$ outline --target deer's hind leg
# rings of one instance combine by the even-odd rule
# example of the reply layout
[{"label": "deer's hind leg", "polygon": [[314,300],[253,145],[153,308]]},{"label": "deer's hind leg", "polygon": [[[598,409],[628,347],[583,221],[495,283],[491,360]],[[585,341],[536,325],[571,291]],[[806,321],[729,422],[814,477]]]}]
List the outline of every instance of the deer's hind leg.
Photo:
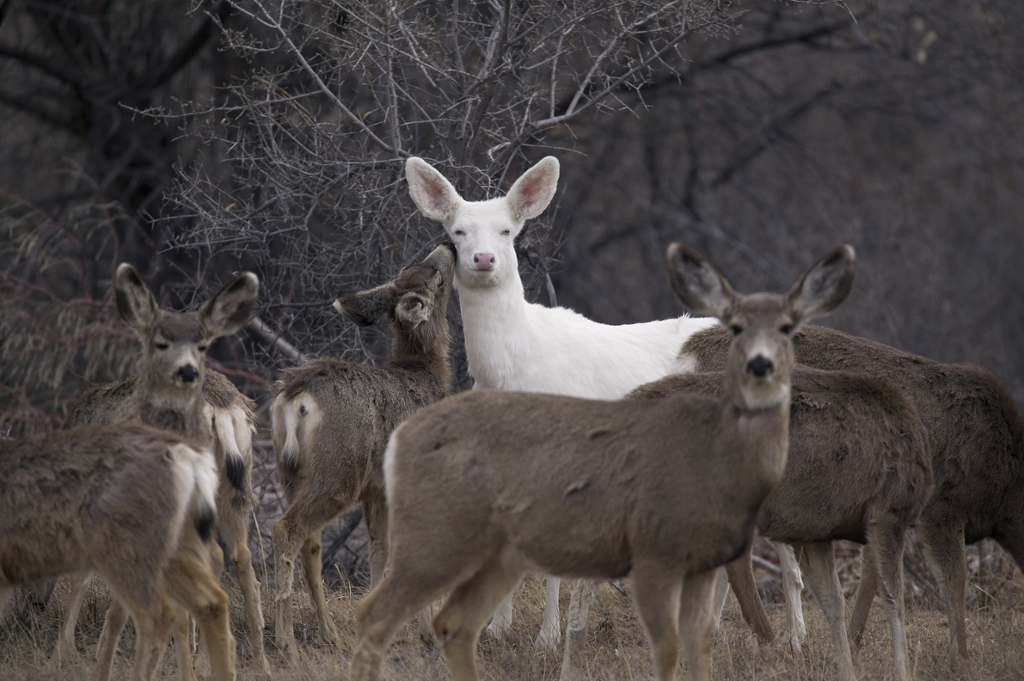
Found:
[{"label": "deer's hind leg", "polygon": [[[299,555],[313,606],[318,618],[321,641],[328,645],[337,645],[340,640],[335,626],[328,613],[323,588],[321,563],[322,559],[321,528],[337,515],[351,506],[355,498],[355,490],[329,490],[330,493],[317,495],[303,489],[292,501],[284,515],[274,524],[272,532],[277,588],[275,595],[275,638],[277,646],[290,659],[296,651],[292,606],[295,556]],[[315,484],[307,480],[306,485]]]},{"label": "deer's hind leg", "polygon": [[[233,499],[218,505],[218,526],[230,550],[235,575],[242,593],[244,611],[249,630],[253,664],[265,677],[269,676],[271,669],[265,654],[263,636],[264,620],[261,601],[260,584],[256,576],[248,541],[251,506]],[[246,485],[246,489],[251,489],[251,485]]]},{"label": "deer's hind leg", "polygon": [[965,603],[966,573],[966,559],[963,526],[958,527],[946,525],[942,526],[922,520],[917,527],[918,532],[924,542],[931,564],[939,585],[950,633],[951,663],[953,667],[966,671],[970,670],[970,659],[967,645]]},{"label": "deer's hind leg", "polygon": [[834,548],[832,542],[816,542],[803,545],[802,563],[807,573],[807,578],[816,599],[830,625],[831,636],[836,659],[837,670],[840,681],[853,681],[855,677],[845,620],[845,603],[835,566]]},{"label": "deer's hind leg", "polygon": [[184,550],[170,562],[165,574],[168,589],[171,595],[197,622],[210,659],[211,675],[215,681],[233,681],[235,677],[235,642],[230,630],[228,597],[213,576],[201,552]]},{"label": "deer's hind leg", "polygon": [[92,578],[92,573],[69,575],[72,589],[71,597],[62,622],[55,648],[49,660],[50,664],[59,668],[64,662],[80,657],[75,642],[75,631],[80,612]]},{"label": "deer's hind leg", "polygon": [[379,676],[386,648],[399,628],[417,612],[422,610],[447,591],[466,569],[460,557],[442,553],[441,557],[449,560],[425,561],[419,556],[411,556],[407,559],[401,554],[392,556],[391,568],[380,583],[358,604],[356,616],[357,639],[350,665],[350,681],[375,681]]},{"label": "deer's hind leg", "polygon": [[883,520],[869,525],[867,536],[868,544],[872,546],[869,557],[873,557],[880,587],[883,605],[891,633],[894,661],[894,678],[898,681],[904,681],[908,678],[909,660],[904,623],[905,617],[903,557],[906,540],[905,529],[897,522]]},{"label": "deer's hind leg", "polygon": [[507,595],[511,593],[526,571],[525,563],[519,558],[517,549],[509,547],[496,550],[468,580],[461,583],[450,595],[433,621],[434,634],[442,646],[446,663],[454,681],[479,681],[475,658],[476,646],[480,632],[496,608]]}]

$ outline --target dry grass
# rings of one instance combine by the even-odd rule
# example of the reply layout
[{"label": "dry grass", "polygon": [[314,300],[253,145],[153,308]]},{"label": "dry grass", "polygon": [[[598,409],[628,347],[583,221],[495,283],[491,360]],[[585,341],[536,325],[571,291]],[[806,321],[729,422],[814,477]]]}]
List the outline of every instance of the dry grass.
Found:
[{"label": "dry grass", "polygon": [[[831,646],[826,622],[814,602],[803,604],[809,635],[804,651],[795,657],[757,643],[740,616],[735,600],[729,597],[720,631],[714,639],[712,677],[718,681],[763,680],[798,681],[834,678]],[[586,654],[588,678],[597,681],[649,679],[652,673],[646,641],[628,598],[613,588],[603,587],[593,613]],[[528,576],[515,599],[515,623],[508,641],[485,640],[480,643],[478,658],[483,679],[555,680],[558,676],[561,655],[533,650],[533,643],[541,618],[543,592],[541,580]],[[1011,602],[969,610],[970,644],[978,679],[1020,680],[1024,666],[1024,601]],[[52,681],[87,677],[90,666],[81,661],[59,671],[46,668],[44,660],[54,645],[60,610],[52,607],[45,613],[20,622],[8,615],[0,629],[0,667],[9,681]],[[294,668],[285,668],[270,645],[267,649],[276,668],[274,678],[283,681],[315,681],[345,678],[354,635],[353,617],[360,592],[336,591],[329,602],[344,642],[340,651],[329,651],[315,645],[316,626],[303,589],[299,589],[296,618],[304,659]],[[941,613],[917,606],[908,611],[907,621],[913,678],[922,681],[942,681],[958,678],[948,669],[948,630]],[[415,679],[442,681],[449,678],[439,654],[424,647],[412,622],[401,630],[388,652],[384,678],[388,681]],[[862,679],[891,679],[889,635],[881,610],[876,604],[862,648],[854,660]],[[87,604],[79,625],[79,647],[86,656],[93,657],[108,597],[97,589]],[[237,592],[230,594],[236,639],[243,659],[248,659],[248,638]],[[127,677],[133,638],[129,627],[122,639],[114,679]],[[158,674],[161,679],[178,678],[170,649]],[[266,640],[272,640],[272,598],[265,588],[263,596],[267,618]],[[780,605],[767,605],[773,627],[781,632],[783,613]],[[243,681],[257,678],[253,669],[243,663],[238,678]],[[55,597],[61,608],[68,595],[64,586]],[[569,588],[562,590],[563,610],[567,609]],[[201,676],[207,671],[201,654],[198,666]]]}]

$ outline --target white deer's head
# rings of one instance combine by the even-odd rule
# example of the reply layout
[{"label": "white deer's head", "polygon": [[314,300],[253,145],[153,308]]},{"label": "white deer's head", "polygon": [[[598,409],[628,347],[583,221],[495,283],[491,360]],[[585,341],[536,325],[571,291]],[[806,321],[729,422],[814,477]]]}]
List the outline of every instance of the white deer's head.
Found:
[{"label": "white deer's head", "polygon": [[412,198],[422,214],[428,218],[442,223],[456,246],[458,258],[456,280],[461,290],[501,286],[519,275],[513,241],[527,220],[537,216],[547,207],[555,193],[559,172],[559,162],[553,157],[545,157],[518,179],[505,197],[473,202],[463,200],[450,182],[435,169],[420,158],[412,157],[407,160],[406,170]]}]

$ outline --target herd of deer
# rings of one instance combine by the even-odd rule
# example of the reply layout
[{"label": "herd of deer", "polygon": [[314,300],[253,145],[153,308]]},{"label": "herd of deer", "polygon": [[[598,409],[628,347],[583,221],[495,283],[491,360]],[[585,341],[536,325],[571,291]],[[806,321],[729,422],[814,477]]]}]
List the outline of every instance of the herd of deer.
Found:
[{"label": "herd of deer", "polygon": [[[658,681],[674,678],[681,638],[692,679],[708,679],[711,635],[726,594],[726,573],[747,621],[765,642],[775,640],[756,590],[749,556],[754,530],[779,543],[787,608],[785,641],[798,648],[805,636],[800,604],[801,566],[830,626],[840,681],[855,679],[849,641],[861,632],[878,589],[892,636],[894,679],[909,679],[901,557],[912,525],[925,545],[942,593],[954,667],[970,671],[965,625],[965,543],[993,537],[1024,567],[1024,418],[1002,383],[978,366],[942,364],[806,322],[839,306],[852,288],[854,249],[843,245],[817,262],[785,295],[741,295],[703,258],[678,242],[667,251],[669,282],[686,307],[704,316],[609,327],[570,311],[526,303],[512,242],[527,220],[543,212],[555,193],[559,164],[549,156],[527,171],[503,198],[466,202],[439,172],[417,157],[405,166],[412,198],[424,217],[441,222],[452,240],[384,285],[336,300],[337,311],[361,326],[388,318],[393,330],[392,360],[376,368],[327,357],[282,372],[270,395],[273,442],[289,508],[272,528],[276,575],[275,642],[288,660],[297,653],[291,605],[295,557],[299,556],[324,643],[340,642],[322,590],[319,534],[324,524],[361,500],[370,536],[371,592],[358,606],[351,679],[378,679],[388,644],[400,626],[447,595],[430,624],[454,681],[476,680],[475,647],[484,625],[501,637],[511,622],[511,593],[527,570],[549,574],[539,646],[556,647],[561,640],[557,576],[575,578],[562,666],[562,680],[584,677],[581,644],[597,581],[629,576],[636,608],[649,637]],[[169,633],[175,637],[182,678],[192,680],[192,617],[199,626],[215,680],[234,679],[236,657],[225,592],[217,585],[223,552],[210,537],[218,529],[229,548],[244,602],[254,664],[265,677],[273,673],[264,651],[262,605],[247,540],[252,503],[253,403],[221,375],[204,369],[203,353],[214,338],[236,332],[253,313],[259,285],[255,275],[245,272],[190,314],[162,310],[135,269],[122,263],[113,282],[118,310],[143,341],[136,376],[86,391],[72,409],[63,431],[0,443],[0,606],[15,586],[72,574],[75,585],[53,658],[75,656],[74,628],[89,576],[97,573],[113,591],[91,678],[108,679],[119,635],[130,613],[138,631],[132,679],[153,679]],[[476,390],[449,397],[447,302],[454,285],[459,292],[467,355]],[[864,543],[861,579],[848,628],[831,546],[839,538]]]}]

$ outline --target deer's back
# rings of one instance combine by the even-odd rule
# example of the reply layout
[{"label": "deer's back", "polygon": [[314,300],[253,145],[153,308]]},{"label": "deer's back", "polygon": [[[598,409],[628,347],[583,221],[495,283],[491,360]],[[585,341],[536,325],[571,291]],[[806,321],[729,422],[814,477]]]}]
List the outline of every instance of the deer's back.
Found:
[{"label": "deer's back", "polygon": [[[808,325],[792,338],[797,362],[821,370],[843,370],[880,377],[903,389],[914,403],[926,431],[931,452],[934,490],[923,517],[937,522],[966,521],[968,541],[990,536],[1003,516],[1019,516],[1024,505],[1024,418],[1003,384],[988,370],[977,365],[940,363],[878,343],[824,327]],[[722,369],[729,340],[728,330],[711,328],[694,335],[682,350],[697,357],[699,371]]]},{"label": "deer's back", "polygon": [[84,391],[72,406],[63,426],[65,429],[86,424],[114,424],[139,418],[132,399],[136,380],[134,376],[125,380],[92,386]]},{"label": "deer's back", "polygon": [[424,365],[419,363],[399,364],[390,363],[374,367],[330,357],[316,360],[285,370],[275,385],[272,397],[276,405],[301,401],[306,411],[311,412],[315,404],[318,422],[300,458],[304,474],[310,476],[351,477],[382,488],[381,468],[387,440],[394,428],[416,410],[445,396],[448,390]]},{"label": "deer's back", "polygon": [[[714,440],[720,412],[717,401],[689,397],[673,398],[650,404],[596,401],[549,395],[477,390],[457,395],[417,412],[399,428],[385,465],[393,526],[408,535],[447,525],[478,543],[510,541],[544,571],[563,576],[611,577],[625,575],[634,559],[640,555],[695,569],[726,561],[739,551],[767,489],[751,494],[746,480],[734,481],[738,453],[731,448],[719,451]],[[705,553],[693,547],[708,546],[707,533],[717,533],[725,537]]]},{"label": "deer's back", "polygon": [[165,566],[170,549],[166,538],[172,530],[173,509],[177,503],[167,450],[183,440],[166,432],[135,424],[127,426],[84,425],[71,430],[47,433],[6,444],[0,451],[0,564],[0,576],[15,584],[55,577],[73,571],[92,568],[104,571],[123,564],[119,582],[136,591],[139,598],[153,597],[152,576]]},{"label": "deer's back", "polygon": [[[842,371],[829,372],[798,366],[792,373],[792,402],[790,411],[789,452],[784,475],[765,502],[757,523],[761,534],[782,541],[823,541],[842,539],[864,542],[867,525],[876,513],[883,512],[899,517],[907,527],[918,518],[932,490],[931,460],[926,433],[912,401],[906,393],[885,379]],[[633,399],[650,399],[681,392],[714,397],[721,395],[724,373],[716,372],[671,376],[632,392]]]}]

